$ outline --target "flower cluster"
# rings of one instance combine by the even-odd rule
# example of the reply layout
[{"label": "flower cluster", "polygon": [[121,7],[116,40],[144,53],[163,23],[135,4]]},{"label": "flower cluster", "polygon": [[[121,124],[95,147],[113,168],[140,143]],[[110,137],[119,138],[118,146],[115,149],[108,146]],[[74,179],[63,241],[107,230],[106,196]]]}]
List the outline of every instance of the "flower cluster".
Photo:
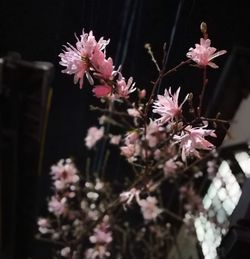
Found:
[{"label": "flower cluster", "polygon": [[[137,88],[130,77],[127,81],[123,76],[120,68],[115,70],[112,59],[106,57],[106,47],[109,41],[102,38],[97,42],[92,31],[88,33],[83,32],[74,47],[68,43],[63,52],[59,55],[61,59],[60,64],[66,67],[62,72],[74,75],[74,82],[79,84],[82,89],[85,76],[93,87],[92,91],[97,98],[102,98],[102,107],[91,107],[95,110],[101,112],[99,119],[99,125],[89,128],[85,140],[85,146],[89,149],[98,148],[97,143],[103,141],[102,154],[110,147],[120,153],[131,166],[129,177],[121,183],[109,178],[104,166],[105,162],[104,155],[98,155],[98,161],[101,165],[102,174],[97,169],[90,175],[81,175],[70,159],[59,161],[57,165],[52,166],[51,171],[54,193],[48,203],[49,218],[39,218],[38,223],[40,233],[61,244],[62,248],[59,253],[59,257],[79,259],[83,258],[92,259],[103,259],[112,255],[116,258],[146,257],[148,247],[150,246],[152,258],[163,258],[171,235],[171,229],[170,218],[182,222],[185,214],[178,215],[167,208],[165,203],[164,188],[166,181],[170,184],[174,182],[179,192],[180,202],[189,215],[196,215],[200,212],[204,212],[201,200],[193,182],[196,178],[192,166],[202,160],[203,156],[215,148],[216,132],[213,126],[226,121],[201,116],[202,101],[207,81],[206,66],[217,67],[211,60],[227,52],[223,51],[216,52],[206,34],[194,48],[190,48],[186,55],[189,59],[183,62],[167,72],[165,67],[160,68],[151,51],[149,52],[159,71],[159,75],[150,88],[146,90]],[[167,86],[163,94],[155,94],[160,82],[171,72],[175,71],[181,66],[188,64],[193,60],[204,73],[199,107],[194,107],[192,103],[193,93],[183,95],[179,86],[176,90]],[[135,218],[143,219],[140,225]],[[190,110],[184,110],[188,104]],[[129,211],[134,211],[132,217]],[[129,242],[133,238],[133,244]]]},{"label": "flower cluster", "polygon": [[[51,173],[54,189],[53,187],[54,193],[48,203],[48,210],[51,216],[38,219],[39,232],[43,235],[55,242],[62,244],[62,248],[57,255],[66,258],[77,258],[77,245],[70,242],[72,238],[76,241],[80,241],[87,226],[94,224],[98,218],[104,211],[109,201],[106,198],[109,191],[108,185],[97,178],[92,183],[85,180],[81,180],[79,173],[71,159],[64,160],[60,160],[56,165],[51,166]],[[89,237],[90,247],[83,249],[83,254],[86,253],[86,258],[105,258],[108,254],[109,244],[112,240],[112,233],[109,229],[109,217],[105,216],[102,222],[93,229],[92,236]]]},{"label": "flower cluster", "polygon": [[67,67],[61,72],[69,74],[74,74],[74,80],[75,84],[79,82],[81,88],[82,88],[84,80],[85,75],[91,85],[95,85],[92,90],[96,97],[100,98],[103,97],[128,98],[129,94],[135,91],[133,80],[132,78],[129,78],[127,83],[119,70],[114,70],[113,62],[112,58],[106,58],[105,49],[109,42],[109,40],[105,40],[102,38],[97,42],[91,30],[89,34],[83,31],[80,38],[76,37],[77,41],[75,47],[68,43],[65,47],[65,51],[58,56],[61,58],[60,65]]}]

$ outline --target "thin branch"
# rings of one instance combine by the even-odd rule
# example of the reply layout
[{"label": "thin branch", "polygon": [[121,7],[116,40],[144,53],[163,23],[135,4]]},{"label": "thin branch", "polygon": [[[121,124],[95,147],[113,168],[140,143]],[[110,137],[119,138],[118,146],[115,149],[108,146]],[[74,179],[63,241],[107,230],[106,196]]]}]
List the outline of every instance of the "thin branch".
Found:
[{"label": "thin branch", "polygon": [[201,93],[199,97],[200,97],[198,109],[198,114],[199,118],[201,116],[203,101],[206,87],[208,82],[207,75],[207,70],[206,66],[204,66],[203,71],[203,82],[202,89]]},{"label": "thin branch", "polygon": [[183,61],[179,64],[173,68],[169,70],[164,73],[163,72],[162,78],[170,74],[171,73],[175,72],[182,66],[186,64],[187,64],[191,63],[191,59],[187,59],[189,60]]},{"label": "thin branch", "polygon": [[152,51],[151,46],[149,43],[147,43],[144,45],[145,49],[147,49],[148,54],[151,56],[151,59],[155,65],[159,73],[161,71],[159,66],[156,60]]}]

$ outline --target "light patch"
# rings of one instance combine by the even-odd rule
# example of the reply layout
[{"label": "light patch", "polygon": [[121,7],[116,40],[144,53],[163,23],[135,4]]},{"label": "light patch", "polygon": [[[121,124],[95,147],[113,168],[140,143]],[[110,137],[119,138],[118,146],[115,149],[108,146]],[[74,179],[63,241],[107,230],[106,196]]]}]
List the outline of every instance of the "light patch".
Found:
[{"label": "light patch", "polygon": [[244,173],[245,173],[246,177],[250,177],[250,157],[248,153],[243,151],[241,152],[239,152],[235,154],[235,157],[241,168]]},{"label": "light patch", "polygon": [[[199,240],[204,257],[204,259],[217,259],[218,257],[216,249],[220,244],[222,237],[228,231],[225,227],[228,223],[228,218],[232,213],[238,202],[241,195],[241,190],[239,185],[234,175],[233,175],[229,165],[227,161],[222,161],[221,165],[219,166],[218,171],[211,183],[206,195],[204,196],[203,201],[204,208],[207,210],[208,218],[201,215],[195,219],[195,225],[197,237],[198,241]],[[250,156],[246,157],[245,151],[237,154],[237,158],[236,158],[239,163],[241,162],[244,168],[248,168],[249,176],[250,174]],[[213,223],[212,221],[215,217],[220,226]]]}]

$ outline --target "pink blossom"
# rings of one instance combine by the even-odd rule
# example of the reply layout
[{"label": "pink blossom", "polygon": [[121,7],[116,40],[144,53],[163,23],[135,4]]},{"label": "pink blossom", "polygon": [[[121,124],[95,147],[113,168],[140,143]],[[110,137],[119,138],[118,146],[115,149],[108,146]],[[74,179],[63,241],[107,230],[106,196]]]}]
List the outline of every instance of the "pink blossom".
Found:
[{"label": "pink blossom", "polygon": [[191,126],[187,126],[181,134],[181,136],[180,136],[175,135],[173,139],[180,143],[180,147],[182,148],[182,158],[185,162],[187,156],[195,156],[199,158],[200,157],[199,153],[197,149],[206,150],[212,150],[214,147],[214,145],[205,139],[205,136],[209,136],[216,137],[216,135],[213,130],[207,130],[203,128],[205,127],[200,127],[192,128]]},{"label": "pink blossom", "polygon": [[206,39],[202,38],[200,40],[200,44],[195,44],[195,48],[190,48],[188,54],[187,52],[186,56],[191,59],[200,66],[202,67],[209,66],[213,68],[218,68],[218,66],[214,63],[210,61],[217,57],[226,53],[226,50],[223,50],[216,52],[216,48],[212,47],[210,47],[211,43],[210,39]]},{"label": "pink blossom", "polygon": [[101,139],[104,135],[104,128],[102,127],[98,129],[97,127],[92,127],[88,129],[88,131],[87,135],[85,139],[85,145],[90,149],[95,145],[97,141]]},{"label": "pink blossom", "polygon": [[50,224],[49,220],[45,218],[39,218],[37,222],[37,223],[39,227],[39,231],[43,234],[45,234],[51,231],[49,228],[51,227]]},{"label": "pink blossom", "polygon": [[178,105],[178,101],[180,89],[180,86],[177,90],[175,94],[171,94],[171,88],[170,86],[169,90],[165,89],[164,95],[157,95],[158,99],[154,102],[153,109],[154,107],[153,112],[158,114],[162,116],[160,118],[156,120],[159,124],[164,124],[172,120],[181,113],[181,110],[182,106],[189,96],[187,95],[181,105]]},{"label": "pink blossom", "polygon": [[[75,85],[79,80],[80,88],[82,88],[84,75],[86,74],[88,79],[89,79],[90,83],[94,83],[89,73],[90,68],[95,66],[95,63],[102,63],[104,59],[104,55],[101,51],[105,48],[109,41],[107,41],[102,38],[97,42],[91,30],[89,34],[83,31],[80,39],[76,36],[77,41],[75,47],[68,43],[68,46],[64,46],[65,50],[58,56],[61,58],[60,65],[67,67],[61,72],[69,74],[74,74],[74,81]],[[92,60],[95,61],[91,65]]]},{"label": "pink blossom", "polygon": [[131,144],[135,144],[138,139],[139,139],[139,135],[137,131],[135,130],[131,131],[129,131],[126,135],[125,140],[125,144],[127,145]]},{"label": "pink blossom", "polygon": [[113,232],[109,231],[110,226],[109,223],[109,217],[106,215],[105,215],[101,224],[97,225],[94,230],[94,234],[93,235],[89,237],[90,242],[96,244],[96,243],[101,244],[110,244],[108,243],[112,242],[112,233]]},{"label": "pink blossom", "polygon": [[125,143],[125,145],[120,147],[121,153],[123,155],[132,162],[133,161],[137,158],[134,157],[139,154],[140,150],[139,146],[138,148],[138,143],[139,135],[137,131],[130,131],[132,132],[128,132],[126,136],[124,141]]},{"label": "pink blossom", "polygon": [[112,87],[106,84],[104,85],[98,85],[94,86],[93,90],[92,91],[97,98],[101,98],[106,97],[111,95],[112,91]]},{"label": "pink blossom", "polygon": [[132,108],[128,108],[127,111],[130,116],[135,117],[140,117],[141,116],[139,111],[137,110],[139,109]]},{"label": "pink blossom", "polygon": [[128,145],[120,147],[121,153],[123,155],[127,158],[130,158],[134,156],[135,152],[135,146],[132,144],[128,144]]},{"label": "pink blossom", "polygon": [[110,144],[116,145],[120,145],[119,144],[121,140],[121,135],[110,135]]},{"label": "pink blossom", "polygon": [[163,128],[159,126],[156,122],[157,121],[150,120],[150,122],[147,126],[146,131],[146,139],[148,142],[149,147],[155,147],[158,143],[162,136],[163,132],[162,133]]},{"label": "pink blossom", "polygon": [[56,188],[56,189],[60,190],[63,189],[68,186],[68,185],[73,183],[73,184],[79,181],[79,176],[76,174],[78,173],[76,168],[74,164],[72,163],[71,159],[64,160],[62,159],[56,164],[58,165],[53,165],[51,168],[51,173],[53,181],[54,179],[54,184]]},{"label": "pink blossom", "polygon": [[71,251],[70,247],[64,247],[61,251],[61,256],[65,257],[69,257],[67,256],[69,255]]},{"label": "pink blossom", "polygon": [[135,85],[135,83],[133,83],[133,79],[131,76],[128,80],[127,84],[124,78],[122,78],[117,80],[117,89],[116,87],[117,96],[118,98],[122,97],[120,98],[128,98],[130,94],[136,90]]},{"label": "pink blossom", "polygon": [[107,250],[107,246],[105,245],[99,245],[97,246],[93,247],[95,248],[90,248],[86,250],[85,254],[85,258],[88,259],[104,259],[110,256],[111,255],[109,251]]},{"label": "pink blossom", "polygon": [[140,99],[144,99],[145,98],[147,93],[145,89],[142,89],[139,93],[139,97]]},{"label": "pink blossom", "polygon": [[59,197],[53,196],[52,197],[48,204],[48,209],[49,211],[57,216],[59,216],[65,213],[66,211],[66,201],[67,201],[65,197],[61,199],[57,198]]},{"label": "pink blossom", "polygon": [[98,218],[100,214],[98,210],[88,210],[87,215],[88,218],[94,221],[96,221]]},{"label": "pink blossom", "polygon": [[161,211],[157,206],[156,204],[158,203],[156,198],[151,196],[149,196],[145,199],[137,200],[137,201],[141,208],[141,211],[145,220],[155,220],[157,217],[161,212]]},{"label": "pink blossom", "polygon": [[[96,57],[95,55],[93,60],[92,60],[95,65],[95,70],[94,75],[98,76],[97,77],[106,81],[114,79],[113,78],[113,73],[116,73],[113,71],[114,65],[113,67],[113,62],[112,58],[105,59],[104,57],[98,57],[96,61],[95,62],[95,57]],[[104,55],[102,52],[101,53]]]},{"label": "pink blossom", "polygon": [[120,198],[121,202],[127,204],[125,205],[130,205],[132,201],[134,198],[138,199],[139,197],[139,195],[140,191],[135,188],[133,188],[128,191],[123,192],[120,194]]},{"label": "pink blossom", "polygon": [[172,159],[167,160],[165,163],[163,168],[164,174],[166,177],[171,176],[182,166],[184,165],[179,161],[177,161],[171,158]]}]

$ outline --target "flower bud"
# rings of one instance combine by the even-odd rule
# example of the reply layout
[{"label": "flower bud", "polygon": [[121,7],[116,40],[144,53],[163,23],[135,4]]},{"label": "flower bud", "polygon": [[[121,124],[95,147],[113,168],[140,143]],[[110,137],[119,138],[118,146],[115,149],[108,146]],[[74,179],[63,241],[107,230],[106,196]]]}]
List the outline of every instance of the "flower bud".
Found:
[{"label": "flower bud", "polygon": [[200,29],[202,34],[207,34],[207,24],[204,22],[203,21],[200,25]]}]

